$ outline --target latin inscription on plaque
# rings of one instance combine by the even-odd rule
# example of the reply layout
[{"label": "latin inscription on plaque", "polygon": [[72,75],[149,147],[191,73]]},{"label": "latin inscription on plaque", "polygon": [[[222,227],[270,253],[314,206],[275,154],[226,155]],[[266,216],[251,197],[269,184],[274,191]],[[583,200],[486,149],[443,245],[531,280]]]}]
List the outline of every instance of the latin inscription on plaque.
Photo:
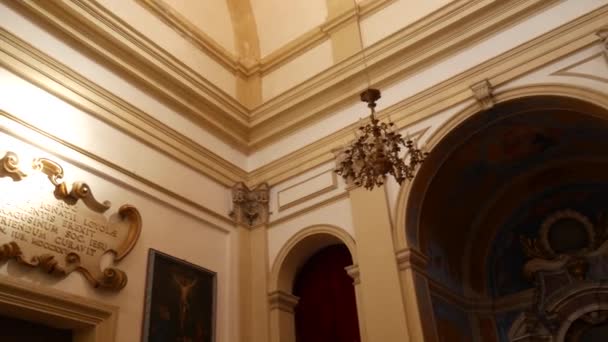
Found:
[{"label": "latin inscription on plaque", "polygon": [[42,267],[46,272],[63,275],[76,271],[80,272],[96,287],[104,287],[112,289],[120,289],[126,285],[126,273],[112,267],[102,269],[100,263],[103,255],[111,251],[115,256],[114,260],[119,261],[132,249],[139,235],[141,224],[139,214],[135,208],[127,205],[120,207],[115,214],[107,214],[110,202],[99,203],[95,200],[89,187],[85,183],[76,182],[69,188],[67,184],[58,181],[63,177],[63,171],[56,163],[46,160],[38,160],[33,163],[33,172],[28,174],[15,167],[7,167],[7,157],[15,155],[8,154],[3,159],[4,171],[0,175],[0,204],[0,259],[12,258],[29,266]]}]

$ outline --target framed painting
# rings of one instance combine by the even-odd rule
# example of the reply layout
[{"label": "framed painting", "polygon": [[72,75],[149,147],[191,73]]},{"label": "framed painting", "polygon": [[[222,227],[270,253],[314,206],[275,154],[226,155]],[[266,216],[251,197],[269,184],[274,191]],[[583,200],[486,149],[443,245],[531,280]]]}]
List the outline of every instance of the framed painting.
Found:
[{"label": "framed painting", "polygon": [[215,330],[216,273],[203,268],[152,249],[150,249],[148,259],[142,342],[214,342]]}]

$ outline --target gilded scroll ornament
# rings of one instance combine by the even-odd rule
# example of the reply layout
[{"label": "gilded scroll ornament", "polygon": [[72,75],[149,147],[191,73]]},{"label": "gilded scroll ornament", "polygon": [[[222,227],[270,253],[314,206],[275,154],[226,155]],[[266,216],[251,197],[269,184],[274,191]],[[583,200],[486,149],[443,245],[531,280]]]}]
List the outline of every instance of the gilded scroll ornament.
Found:
[{"label": "gilded scroll ornament", "polygon": [[113,253],[115,262],[122,260],[133,248],[139,237],[141,230],[141,217],[137,209],[130,205],[122,205],[117,212],[108,216],[104,215],[112,205],[109,201],[99,202],[93,195],[91,188],[84,182],[74,182],[70,187],[64,180],[64,170],[57,162],[44,158],[34,159],[31,164],[21,164],[16,154],[8,151],[1,160],[0,179],[0,188],[4,195],[0,199],[0,261],[11,259],[28,266],[42,269],[46,273],[58,276],[65,276],[75,271],[84,275],[85,279],[95,287],[116,290],[123,289],[127,282],[127,275],[122,271],[112,266],[102,269],[100,264],[103,254]]}]

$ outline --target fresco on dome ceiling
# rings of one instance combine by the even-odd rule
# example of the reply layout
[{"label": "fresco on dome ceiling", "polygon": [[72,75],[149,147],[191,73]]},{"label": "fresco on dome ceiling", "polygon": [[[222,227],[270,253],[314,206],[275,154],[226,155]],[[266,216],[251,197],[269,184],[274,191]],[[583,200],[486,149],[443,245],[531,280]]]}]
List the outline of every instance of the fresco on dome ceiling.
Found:
[{"label": "fresco on dome ceiling", "polygon": [[472,334],[470,321],[467,313],[458,306],[432,295],[432,303],[438,336],[440,342],[468,342],[472,341]]},{"label": "fresco on dome ceiling", "polygon": [[[491,254],[487,264],[491,294],[496,297],[512,294],[533,286],[523,275],[521,271],[526,259],[519,240],[520,235],[531,237],[536,237],[542,223],[547,216],[559,210],[570,209],[580,212],[595,223],[600,215],[608,213],[608,183],[591,183],[587,184],[572,184],[550,189],[543,192],[522,202],[510,218],[501,228],[495,237]],[[605,279],[608,275],[607,264],[598,259],[598,262],[591,266],[588,276],[592,279]]]}]

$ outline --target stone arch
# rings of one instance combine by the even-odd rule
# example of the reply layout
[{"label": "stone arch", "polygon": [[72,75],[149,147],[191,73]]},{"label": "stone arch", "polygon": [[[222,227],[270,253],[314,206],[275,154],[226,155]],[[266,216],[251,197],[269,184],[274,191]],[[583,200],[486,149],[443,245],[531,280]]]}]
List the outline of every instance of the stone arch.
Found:
[{"label": "stone arch", "polygon": [[303,229],[293,236],[286,242],[277,255],[271,269],[269,287],[269,292],[280,291],[285,291],[290,292],[293,280],[298,270],[306,260],[316,252],[324,247],[335,244],[342,244],[346,245],[350,252],[354,264],[356,265],[357,261],[355,240],[344,229],[330,225],[314,225]]},{"label": "stone arch", "polygon": [[[355,241],[350,234],[343,229],[332,225],[314,225],[302,229],[288,240],[280,250],[271,268],[268,291],[270,311],[271,342],[295,342],[295,333],[293,311],[298,299],[292,293],[293,282],[299,270],[310,257],[325,247],[332,245],[341,244],[345,245],[350,252],[353,264],[348,270],[349,274],[356,280],[358,276],[356,246]],[[359,312],[359,321],[364,322],[361,318],[361,312]]]},{"label": "stone arch", "polygon": [[[430,158],[421,168],[415,178],[414,182],[407,182],[399,191],[396,205],[394,239],[397,251],[411,248],[419,250],[418,241],[411,238],[418,235],[418,224],[412,224],[411,215],[412,208],[419,204],[424,197],[425,192],[435,173],[441,165],[441,160],[434,160]],[[606,110],[593,113],[608,120],[608,97],[604,94],[592,89],[572,85],[560,84],[535,84],[510,89],[503,91],[495,91],[494,96],[495,103],[499,104],[519,99],[540,96],[551,96],[582,101]],[[431,134],[424,147],[427,151],[431,151],[452,132],[466,121],[482,111],[478,103],[474,103],[450,118]]]}]

